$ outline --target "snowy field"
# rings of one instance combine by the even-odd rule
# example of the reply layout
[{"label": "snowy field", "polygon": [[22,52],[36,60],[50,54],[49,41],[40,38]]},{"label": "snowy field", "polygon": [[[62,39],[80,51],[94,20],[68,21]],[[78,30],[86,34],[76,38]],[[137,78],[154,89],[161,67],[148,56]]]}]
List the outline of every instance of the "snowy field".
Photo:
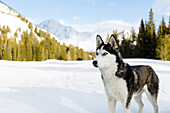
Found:
[{"label": "snowy field", "polygon": [[[92,61],[65,61],[50,60],[42,62],[26,62],[0,61],[0,113],[108,113],[107,102],[99,70],[92,66]],[[152,66],[156,71],[160,79],[160,87],[158,99],[159,109],[160,113],[170,113],[170,62],[166,62],[153,60],[143,59],[125,59],[124,61],[132,65],[143,65],[143,64]],[[143,94],[144,109],[142,113],[153,113],[153,109],[147,98],[145,94]],[[137,113],[138,107],[134,100],[132,100],[132,113]],[[119,101],[116,107],[116,113],[123,113],[122,105]]]}]

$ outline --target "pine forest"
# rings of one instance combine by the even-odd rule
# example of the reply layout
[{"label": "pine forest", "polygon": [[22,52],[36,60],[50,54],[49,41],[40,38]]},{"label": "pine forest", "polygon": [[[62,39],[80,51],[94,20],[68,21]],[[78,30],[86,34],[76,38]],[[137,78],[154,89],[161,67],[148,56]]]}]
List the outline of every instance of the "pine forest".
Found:
[{"label": "pine forest", "polygon": [[[51,37],[50,33],[49,33],[37,28],[37,27],[33,28],[33,26],[31,22],[30,22],[19,14],[18,17],[22,19],[21,20],[26,22],[27,23],[30,30],[29,32],[27,31],[21,32],[22,28],[18,28],[13,37],[8,37],[8,33],[10,32],[10,28],[7,26],[1,26],[0,24],[0,59],[2,60],[21,61],[43,61],[48,59],[69,60],[90,60],[94,59],[95,55],[94,52],[87,52],[82,49],[78,47],[74,47],[73,45],[66,46],[65,43],[61,44],[54,38],[56,37]],[[142,20],[141,18],[140,26],[137,34],[132,26],[131,32],[130,30],[131,34],[129,37],[125,37],[125,35],[123,31],[121,35],[121,40],[118,39],[120,39],[118,34],[116,30],[113,31],[113,33],[119,46],[121,53],[124,58],[145,58],[165,60],[170,60],[170,18],[168,25],[165,21],[164,17],[163,17],[158,29],[156,29],[156,26],[154,22],[154,14],[152,10],[152,8],[149,13],[149,17],[147,21]],[[42,37],[42,40],[38,40],[37,36]],[[108,39],[111,34],[107,34],[107,39]],[[21,35],[21,39],[18,39],[19,35]]]}]

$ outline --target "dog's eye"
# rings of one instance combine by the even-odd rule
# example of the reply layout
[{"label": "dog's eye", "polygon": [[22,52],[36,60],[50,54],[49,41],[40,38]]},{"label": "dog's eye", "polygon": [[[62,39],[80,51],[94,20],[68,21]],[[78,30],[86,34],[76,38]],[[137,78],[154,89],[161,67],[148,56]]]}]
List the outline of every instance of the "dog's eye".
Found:
[{"label": "dog's eye", "polygon": [[96,55],[98,55],[98,52],[96,52]]},{"label": "dog's eye", "polygon": [[109,53],[105,52],[102,54],[104,56],[108,54]]}]

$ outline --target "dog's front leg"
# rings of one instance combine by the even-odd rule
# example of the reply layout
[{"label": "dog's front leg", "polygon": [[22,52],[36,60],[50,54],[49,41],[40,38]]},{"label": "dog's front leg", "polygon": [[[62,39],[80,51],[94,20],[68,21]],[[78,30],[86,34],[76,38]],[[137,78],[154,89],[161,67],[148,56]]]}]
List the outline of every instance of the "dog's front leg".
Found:
[{"label": "dog's front leg", "polygon": [[117,100],[114,98],[109,98],[108,101],[109,113],[115,113],[115,109]]}]

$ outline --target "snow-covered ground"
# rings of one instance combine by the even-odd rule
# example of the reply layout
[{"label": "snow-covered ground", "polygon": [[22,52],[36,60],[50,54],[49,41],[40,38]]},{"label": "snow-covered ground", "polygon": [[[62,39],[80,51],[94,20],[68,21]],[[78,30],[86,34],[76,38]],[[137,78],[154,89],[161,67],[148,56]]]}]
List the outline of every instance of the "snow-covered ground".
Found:
[{"label": "snow-covered ground", "polygon": [[[107,102],[106,97],[104,92],[104,88],[101,80],[100,73],[98,69],[92,66],[92,61],[65,61],[49,60],[42,62],[26,62],[0,61],[0,113],[108,113]],[[152,66],[156,71],[160,79],[160,88],[158,100],[159,108],[160,113],[170,113],[170,62],[166,62],[153,60],[143,59],[125,59],[124,61],[132,65],[144,64]],[[143,113],[153,113],[152,107],[147,98],[145,94],[143,94],[144,108]],[[132,113],[137,113],[138,107],[136,103],[132,99]],[[116,113],[123,113],[122,105],[119,101],[116,108]]]}]

